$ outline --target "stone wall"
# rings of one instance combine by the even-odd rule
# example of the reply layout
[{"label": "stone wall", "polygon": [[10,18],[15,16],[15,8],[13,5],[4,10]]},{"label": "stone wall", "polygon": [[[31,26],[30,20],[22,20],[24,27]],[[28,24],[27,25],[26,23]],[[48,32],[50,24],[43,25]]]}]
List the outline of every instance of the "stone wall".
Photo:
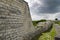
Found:
[{"label": "stone wall", "polygon": [[29,10],[28,5],[25,1],[21,0],[0,0],[0,40],[23,40],[26,34],[30,33],[28,32],[33,32],[34,28],[32,24],[32,20],[31,19]]}]

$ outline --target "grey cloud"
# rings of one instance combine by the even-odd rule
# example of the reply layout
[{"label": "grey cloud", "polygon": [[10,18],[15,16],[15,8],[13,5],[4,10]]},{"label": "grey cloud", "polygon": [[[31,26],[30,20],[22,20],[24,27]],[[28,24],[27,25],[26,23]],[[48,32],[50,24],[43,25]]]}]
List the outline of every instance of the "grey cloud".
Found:
[{"label": "grey cloud", "polygon": [[55,13],[60,12],[60,9],[59,11],[60,7],[58,9],[58,5],[59,7],[60,5],[60,0],[37,0],[43,3],[42,5],[38,4],[39,3],[34,3],[32,7],[31,6],[31,10],[37,13]]}]

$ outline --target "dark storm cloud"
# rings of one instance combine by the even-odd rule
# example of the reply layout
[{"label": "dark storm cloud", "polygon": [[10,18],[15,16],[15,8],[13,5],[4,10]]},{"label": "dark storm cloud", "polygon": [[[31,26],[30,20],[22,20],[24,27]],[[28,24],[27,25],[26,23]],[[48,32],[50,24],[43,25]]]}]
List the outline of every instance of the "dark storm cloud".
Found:
[{"label": "dark storm cloud", "polygon": [[60,0],[37,0],[42,3],[41,5],[37,3],[34,3],[31,10],[33,11],[33,10],[38,13],[55,13],[60,12],[60,9],[59,11],[60,7],[58,9],[58,5],[59,7],[60,5]]}]

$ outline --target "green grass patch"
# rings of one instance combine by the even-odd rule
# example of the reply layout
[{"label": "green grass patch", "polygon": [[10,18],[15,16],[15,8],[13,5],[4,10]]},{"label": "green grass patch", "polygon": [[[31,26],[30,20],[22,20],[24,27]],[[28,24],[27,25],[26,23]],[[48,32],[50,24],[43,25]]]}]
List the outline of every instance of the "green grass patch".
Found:
[{"label": "green grass patch", "polygon": [[39,37],[39,39],[37,40],[54,40],[55,35],[56,33],[55,34],[55,29],[53,27],[52,30],[50,32],[42,33],[43,35]]},{"label": "green grass patch", "polygon": [[52,31],[42,33],[42,35],[40,34],[36,36],[33,38],[31,39],[34,40],[54,40],[54,37],[56,33],[54,26],[51,30]]}]

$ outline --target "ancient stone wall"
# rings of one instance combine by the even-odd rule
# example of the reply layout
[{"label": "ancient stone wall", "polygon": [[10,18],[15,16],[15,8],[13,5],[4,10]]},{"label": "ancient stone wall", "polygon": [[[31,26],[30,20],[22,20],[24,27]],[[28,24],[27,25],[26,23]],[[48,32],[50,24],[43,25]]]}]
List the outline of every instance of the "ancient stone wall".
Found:
[{"label": "ancient stone wall", "polygon": [[[0,0],[0,40],[31,40],[31,38],[40,33],[40,28],[34,28],[32,22],[29,9],[28,3],[23,0]],[[47,28],[49,26],[48,24]],[[38,32],[38,33],[37,34],[37,32]]]},{"label": "ancient stone wall", "polygon": [[35,27],[31,27],[33,26],[32,23],[29,10],[28,5],[25,1],[21,0],[0,0],[0,40],[23,40],[24,38],[23,37],[30,32],[33,32],[34,28]]}]

